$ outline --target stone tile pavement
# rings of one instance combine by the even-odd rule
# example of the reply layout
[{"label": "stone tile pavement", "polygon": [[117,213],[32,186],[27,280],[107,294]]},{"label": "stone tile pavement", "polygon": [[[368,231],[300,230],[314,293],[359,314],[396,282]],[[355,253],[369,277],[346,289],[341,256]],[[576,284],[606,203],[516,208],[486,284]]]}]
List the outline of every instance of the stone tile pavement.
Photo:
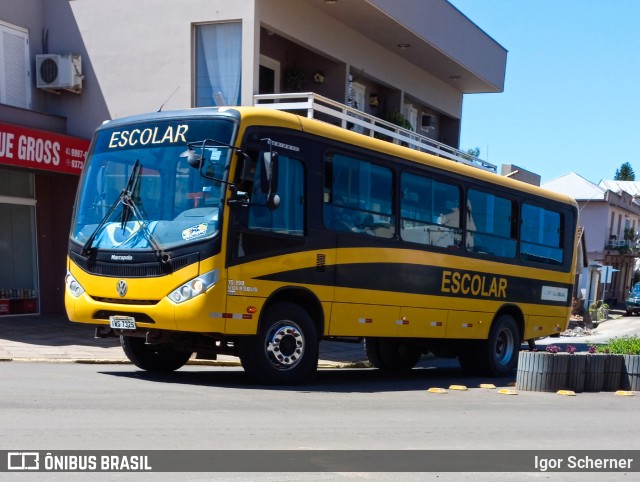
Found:
[{"label": "stone tile pavement", "polygon": [[[16,316],[0,316],[0,361],[31,361],[95,363],[128,363],[117,338],[95,339],[93,326],[72,323],[63,315],[18,315]],[[586,350],[588,343],[604,343],[613,336],[632,335],[640,335],[640,316],[626,317],[618,317],[599,324],[588,336],[572,337],[563,336],[543,339],[535,343],[541,347],[550,344],[564,345],[569,344],[576,345],[579,350]],[[320,347],[320,366],[365,366],[366,359],[362,343],[349,343],[330,341],[322,341]],[[217,361],[197,362],[211,364],[239,364],[238,358],[230,356],[220,355]]]},{"label": "stone tile pavement", "polygon": [[[17,315],[15,316],[0,316],[0,361],[26,361],[116,363],[128,363],[117,338],[94,338],[94,327],[70,322],[64,315]],[[346,364],[359,366],[366,360],[362,343],[347,343],[322,341],[320,348],[320,365],[339,366]],[[220,354],[217,361],[195,361],[195,363],[220,364],[239,364],[239,358]]]}]

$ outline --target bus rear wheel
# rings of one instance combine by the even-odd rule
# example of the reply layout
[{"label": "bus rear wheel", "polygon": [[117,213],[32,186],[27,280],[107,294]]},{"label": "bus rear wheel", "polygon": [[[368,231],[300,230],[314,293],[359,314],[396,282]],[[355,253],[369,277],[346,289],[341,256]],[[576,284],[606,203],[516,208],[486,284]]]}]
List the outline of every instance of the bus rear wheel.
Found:
[{"label": "bus rear wheel", "polygon": [[192,353],[179,351],[166,344],[151,345],[147,345],[143,337],[120,336],[120,342],[124,352],[128,359],[137,367],[150,372],[169,372],[177,370],[187,363]]},{"label": "bus rear wheel", "polygon": [[319,347],[319,342],[317,330],[313,321],[307,312],[298,305],[291,303],[279,303],[268,309],[262,321],[257,335],[244,337],[238,340],[239,354],[243,368],[253,379],[266,384],[293,384],[300,383],[310,378],[317,370]]},{"label": "bus rear wheel", "polygon": [[406,344],[396,340],[373,338],[365,338],[365,353],[370,363],[376,368],[386,370],[410,370],[417,364],[421,356],[421,352]]},{"label": "bus rear wheel", "polygon": [[459,360],[463,370],[469,374],[497,377],[509,376],[517,366],[521,337],[519,326],[513,317],[505,314],[499,317],[492,325],[487,340],[477,342],[473,341],[466,344],[459,354]]}]

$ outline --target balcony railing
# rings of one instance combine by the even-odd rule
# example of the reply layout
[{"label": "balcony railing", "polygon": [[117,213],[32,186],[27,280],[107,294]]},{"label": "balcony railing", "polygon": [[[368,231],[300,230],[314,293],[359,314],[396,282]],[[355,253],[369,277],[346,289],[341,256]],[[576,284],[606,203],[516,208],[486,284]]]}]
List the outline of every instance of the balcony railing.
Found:
[{"label": "balcony railing", "polygon": [[337,124],[346,129],[350,125],[353,129],[370,136],[380,135],[396,144],[401,144],[420,151],[430,153],[451,160],[491,172],[496,173],[496,166],[488,162],[475,157],[442,143],[356,109],[311,92],[304,93],[266,94],[254,95],[254,105],[258,106],[287,111],[304,111],[307,118],[315,118]]},{"label": "balcony railing", "polygon": [[640,248],[640,241],[632,240],[623,240],[609,239],[606,245],[606,249],[618,249],[639,250]]}]

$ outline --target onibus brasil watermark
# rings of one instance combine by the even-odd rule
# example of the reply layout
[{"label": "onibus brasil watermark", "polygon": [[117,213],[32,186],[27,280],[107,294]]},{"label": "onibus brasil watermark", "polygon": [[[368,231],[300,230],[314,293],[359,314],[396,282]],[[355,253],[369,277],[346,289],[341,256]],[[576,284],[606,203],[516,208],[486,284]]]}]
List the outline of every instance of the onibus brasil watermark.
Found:
[{"label": "onibus brasil watermark", "polygon": [[123,472],[136,471],[152,471],[148,455],[122,454],[66,454],[60,455],[49,452],[27,451],[21,452],[7,452],[7,471],[46,471],[67,472],[80,471],[78,472],[93,471]]},{"label": "onibus brasil watermark", "polygon": [[448,472],[640,472],[640,450],[383,450],[145,450],[24,450],[0,451],[0,472],[255,472]]}]

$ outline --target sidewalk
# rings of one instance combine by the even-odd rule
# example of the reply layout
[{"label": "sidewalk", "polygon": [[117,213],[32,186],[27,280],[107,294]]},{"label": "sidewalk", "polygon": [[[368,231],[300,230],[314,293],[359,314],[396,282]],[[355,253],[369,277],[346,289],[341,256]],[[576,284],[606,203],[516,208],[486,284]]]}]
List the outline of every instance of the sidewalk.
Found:
[{"label": "sidewalk", "polygon": [[[129,363],[120,346],[119,338],[94,338],[94,326],[69,322],[64,315],[26,315],[12,316],[0,316],[0,361],[32,361],[94,363]],[[366,359],[362,343],[349,343],[322,341],[320,345],[320,366],[362,366]],[[214,365],[240,365],[239,358],[220,354],[217,361],[195,360],[189,363],[198,363]]]},{"label": "sidewalk", "polygon": [[[35,361],[91,363],[129,363],[121,348],[117,338],[95,339],[93,326],[69,322],[65,316],[57,315],[21,315],[19,316],[0,316],[0,361]],[[590,343],[606,343],[611,337],[629,335],[640,335],[640,316],[611,318],[599,324],[597,328],[591,330],[591,335],[578,337],[570,336],[550,337],[535,341],[536,345],[542,348],[550,344],[562,346],[574,345],[581,351],[585,351]],[[320,345],[320,366],[338,367],[353,366],[365,366],[366,359],[362,343],[348,343],[328,341],[322,341]],[[220,354],[217,361],[193,361],[197,363],[220,365],[239,365],[239,358]]]}]

